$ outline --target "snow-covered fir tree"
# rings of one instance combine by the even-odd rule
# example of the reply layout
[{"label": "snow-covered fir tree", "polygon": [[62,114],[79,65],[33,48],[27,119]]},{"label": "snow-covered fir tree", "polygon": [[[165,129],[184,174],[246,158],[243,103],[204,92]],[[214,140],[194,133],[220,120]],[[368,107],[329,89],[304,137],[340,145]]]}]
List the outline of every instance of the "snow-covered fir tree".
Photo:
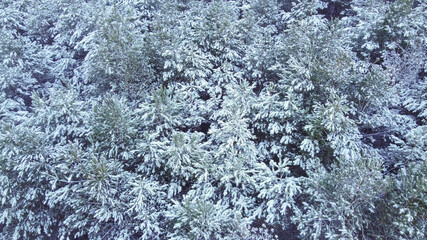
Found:
[{"label": "snow-covered fir tree", "polygon": [[0,218],[0,239],[231,239],[425,239],[427,231],[427,65],[426,2],[417,0],[376,1],[368,0],[167,0],[2,0],[0,4]]}]

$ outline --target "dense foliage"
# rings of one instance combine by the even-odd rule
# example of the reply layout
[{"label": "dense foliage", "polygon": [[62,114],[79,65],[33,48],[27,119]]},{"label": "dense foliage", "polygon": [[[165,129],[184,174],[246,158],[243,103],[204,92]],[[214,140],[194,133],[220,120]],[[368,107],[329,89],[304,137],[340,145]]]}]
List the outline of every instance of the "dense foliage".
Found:
[{"label": "dense foliage", "polygon": [[427,234],[427,14],[427,2],[414,0],[236,0],[232,1],[170,0],[1,0],[0,5],[0,226],[0,239],[331,239],[427,239]]}]

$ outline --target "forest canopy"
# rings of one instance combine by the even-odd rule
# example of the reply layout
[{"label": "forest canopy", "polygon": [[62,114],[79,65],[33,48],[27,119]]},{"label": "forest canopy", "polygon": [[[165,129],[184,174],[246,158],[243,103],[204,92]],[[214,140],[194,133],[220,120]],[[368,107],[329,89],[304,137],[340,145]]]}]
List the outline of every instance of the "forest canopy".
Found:
[{"label": "forest canopy", "polygon": [[427,239],[427,65],[426,2],[415,0],[167,0],[0,0],[0,173],[0,239],[172,239],[176,240],[195,239],[261,240],[266,239]]}]

